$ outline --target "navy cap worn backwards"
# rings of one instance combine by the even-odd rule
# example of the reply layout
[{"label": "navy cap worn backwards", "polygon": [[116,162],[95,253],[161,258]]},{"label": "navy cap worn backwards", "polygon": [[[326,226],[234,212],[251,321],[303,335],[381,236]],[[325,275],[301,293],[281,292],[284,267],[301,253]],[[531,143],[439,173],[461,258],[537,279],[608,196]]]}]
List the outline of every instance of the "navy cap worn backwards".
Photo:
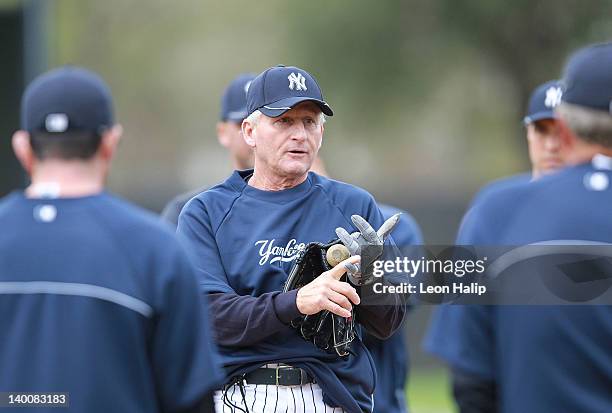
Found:
[{"label": "navy cap worn backwards", "polygon": [[250,85],[247,95],[247,110],[249,115],[257,110],[270,117],[278,117],[301,102],[311,101],[317,104],[325,115],[333,116],[333,112],[329,105],[324,101],[320,88],[316,81],[308,72],[296,67],[279,65],[266,70],[255,78]]},{"label": "navy cap worn backwards", "polygon": [[605,43],[589,46],[581,49],[572,55],[565,67],[563,82],[564,90],[562,101],[569,103],[607,112],[612,114],[612,43]]},{"label": "navy cap worn backwards", "polygon": [[240,75],[231,82],[225,90],[221,100],[221,109],[220,120],[225,121],[240,122],[247,117],[247,105],[246,98],[247,92],[252,80],[257,76],[249,73]]},{"label": "navy cap worn backwards", "polygon": [[62,133],[70,131],[87,131],[99,134],[114,125],[114,118],[112,98],[109,88],[97,74],[79,67],[67,66],[52,70],[38,77],[28,85],[23,95],[21,105],[21,128],[29,132]]},{"label": "navy cap worn backwards", "polygon": [[527,113],[523,120],[525,125],[544,119],[555,119],[554,109],[560,102],[562,98],[562,91],[561,82],[557,80],[553,80],[545,83],[537,87],[532,94],[529,101]]}]

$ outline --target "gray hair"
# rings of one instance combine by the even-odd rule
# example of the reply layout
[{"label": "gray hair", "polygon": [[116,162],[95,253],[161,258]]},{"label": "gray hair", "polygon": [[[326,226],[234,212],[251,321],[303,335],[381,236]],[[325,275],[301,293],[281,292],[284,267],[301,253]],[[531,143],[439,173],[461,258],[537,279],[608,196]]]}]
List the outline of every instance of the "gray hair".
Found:
[{"label": "gray hair", "polygon": [[[260,110],[256,110],[255,111],[245,118],[245,121],[256,127],[260,119],[263,114]],[[323,112],[319,112],[318,119],[318,123],[322,125],[326,122],[326,118]]]},{"label": "gray hair", "polygon": [[607,147],[612,147],[612,115],[608,113],[586,107],[565,102],[561,102],[555,109],[556,114],[560,117],[579,138],[588,143],[601,145]]}]

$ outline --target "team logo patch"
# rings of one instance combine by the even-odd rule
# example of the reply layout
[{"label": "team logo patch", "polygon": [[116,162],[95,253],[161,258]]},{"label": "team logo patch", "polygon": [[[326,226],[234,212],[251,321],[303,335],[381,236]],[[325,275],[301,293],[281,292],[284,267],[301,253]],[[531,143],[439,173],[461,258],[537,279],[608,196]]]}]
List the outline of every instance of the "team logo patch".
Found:
[{"label": "team logo patch", "polygon": [[65,132],[68,128],[68,116],[63,113],[53,113],[47,115],[45,119],[45,129],[49,132],[53,132],[58,133]]},{"label": "team logo patch", "polygon": [[546,92],[546,97],[544,102],[545,106],[549,108],[553,108],[557,106],[561,101],[562,97],[562,91],[560,87],[550,87]]},{"label": "team logo patch", "polygon": [[50,223],[54,221],[57,215],[57,208],[53,205],[39,205],[34,208],[34,217],[37,221],[45,223]]},{"label": "team logo patch", "polygon": [[300,72],[296,75],[293,71],[288,77],[289,83],[289,89],[299,91],[305,91],[307,90],[306,83],[306,79]]},{"label": "team logo patch", "polygon": [[276,239],[269,240],[260,240],[255,242],[255,246],[260,248],[258,252],[260,257],[259,265],[263,266],[267,263],[273,264],[277,262],[290,262],[296,259],[299,253],[305,248],[306,244],[302,242],[298,244],[296,239],[289,240],[286,245],[276,245]]},{"label": "team logo patch", "polygon": [[606,173],[602,172],[592,172],[594,173],[589,173],[585,175],[584,180],[584,184],[587,189],[593,191],[603,191],[609,188],[609,179]]}]

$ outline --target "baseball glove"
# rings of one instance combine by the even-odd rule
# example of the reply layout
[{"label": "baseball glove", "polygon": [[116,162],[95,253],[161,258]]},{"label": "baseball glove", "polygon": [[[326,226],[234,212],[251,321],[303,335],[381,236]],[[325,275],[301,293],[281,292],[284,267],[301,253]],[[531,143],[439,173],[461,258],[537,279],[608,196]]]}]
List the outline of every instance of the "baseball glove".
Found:
[{"label": "baseball glove", "polygon": [[[330,353],[335,353],[341,357],[349,355],[349,348],[355,336],[354,313],[354,308],[349,318],[342,317],[325,310],[316,314],[301,316],[293,320],[291,324],[305,340],[312,342],[317,347]],[[297,257],[290,272],[284,287],[285,292],[295,289],[298,289],[314,280],[318,276],[332,268],[326,257],[328,249],[334,245],[342,243],[339,239],[326,244],[314,242],[307,244]],[[347,280],[345,275],[342,280]]]},{"label": "baseball glove", "polygon": [[[400,214],[390,217],[376,232],[365,219],[358,215],[353,215],[351,219],[355,226],[360,231],[350,234],[342,228],[337,228],[336,232],[339,238],[326,244],[314,242],[307,244],[295,260],[284,288],[284,292],[300,288],[309,283],[322,274],[332,268],[330,261],[335,265],[352,255],[360,255],[364,264],[362,272],[360,264],[346,264],[347,272],[340,280],[347,281],[354,286],[361,286],[371,283],[373,279],[371,268],[375,260],[382,255],[385,240],[398,223]],[[342,357],[348,355],[351,344],[355,337],[355,312],[352,306],[350,318],[345,318],[325,310],[312,315],[304,315],[292,320],[291,324],[305,340],[312,342],[319,348],[328,352],[337,354]],[[345,253],[336,254],[340,249],[331,248],[339,244],[344,245]]]}]

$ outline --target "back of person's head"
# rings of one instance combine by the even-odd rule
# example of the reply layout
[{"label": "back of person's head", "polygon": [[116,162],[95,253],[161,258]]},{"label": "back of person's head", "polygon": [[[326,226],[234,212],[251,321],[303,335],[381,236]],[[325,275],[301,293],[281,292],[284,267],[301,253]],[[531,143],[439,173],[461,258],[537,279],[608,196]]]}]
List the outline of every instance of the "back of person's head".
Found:
[{"label": "back of person's head", "polygon": [[587,143],[612,148],[612,42],[588,46],[579,50],[572,55],[565,67],[563,79],[563,85],[564,89],[561,103],[556,110],[559,116],[577,137]]},{"label": "back of person's head", "polygon": [[247,103],[246,98],[249,86],[256,75],[251,73],[243,73],[234,78],[225,89],[221,99],[220,122],[232,122],[240,124],[247,116]]},{"label": "back of person's head", "polygon": [[31,146],[35,157],[40,160],[53,159],[71,160],[75,159],[86,160],[92,158],[99,148],[103,134],[114,126],[114,114],[112,98],[109,88],[97,74],[79,67],[66,66],[45,73],[33,80],[25,90],[21,105],[21,129],[29,134]]}]

